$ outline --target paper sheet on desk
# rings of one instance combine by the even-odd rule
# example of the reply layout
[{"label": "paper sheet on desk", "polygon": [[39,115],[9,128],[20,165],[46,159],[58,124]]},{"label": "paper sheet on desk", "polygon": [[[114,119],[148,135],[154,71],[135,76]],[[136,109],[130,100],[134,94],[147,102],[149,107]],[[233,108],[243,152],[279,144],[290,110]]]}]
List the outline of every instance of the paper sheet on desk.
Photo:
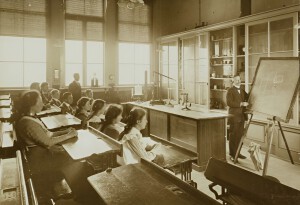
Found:
[{"label": "paper sheet on desk", "polygon": [[62,144],[64,148],[72,158],[74,160],[82,159],[87,157],[93,154],[96,154],[103,153],[112,149],[109,145],[102,140],[97,138],[96,136],[87,130],[78,130],[78,138],[71,139]]}]

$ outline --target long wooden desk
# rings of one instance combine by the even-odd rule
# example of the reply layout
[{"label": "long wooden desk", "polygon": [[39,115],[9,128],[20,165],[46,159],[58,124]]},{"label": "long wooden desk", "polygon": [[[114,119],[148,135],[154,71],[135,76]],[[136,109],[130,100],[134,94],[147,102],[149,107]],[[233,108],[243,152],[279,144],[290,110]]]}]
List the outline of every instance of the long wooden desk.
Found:
[{"label": "long wooden desk", "polygon": [[12,102],[9,98],[9,100],[0,100],[0,108],[10,108],[12,103]]},{"label": "long wooden desk", "polygon": [[92,155],[93,154],[99,154],[104,153],[110,151],[115,151],[116,153],[120,153],[121,148],[110,142],[102,136],[100,136],[91,128],[86,129],[88,130],[78,130],[78,136],[79,137],[70,139],[62,143],[62,145],[67,152],[73,160],[78,160],[86,158]]},{"label": "long wooden desk", "polygon": [[11,109],[9,108],[0,108],[0,121],[5,122],[10,120],[11,116]]},{"label": "long wooden desk", "polygon": [[109,205],[144,204],[153,204],[157,205],[162,204],[170,204],[175,205],[190,204],[201,205],[220,204],[203,193],[187,184],[176,177],[170,174],[153,163],[142,160],[141,163],[127,165],[115,168],[110,171],[103,172],[92,176],[88,177],[89,182],[105,203]]},{"label": "long wooden desk", "polygon": [[182,149],[179,150],[178,147],[167,145],[160,144],[160,145],[155,147],[152,151],[156,154],[162,154],[164,157],[164,162],[161,164],[157,164],[163,168],[173,170],[176,174],[176,170],[174,170],[177,166],[179,167],[179,171],[181,174],[181,179],[185,181],[190,181],[192,180],[191,176],[192,168],[192,162],[196,162],[197,161],[197,157],[196,155]]},{"label": "long wooden desk", "polygon": [[77,129],[80,129],[81,127],[81,120],[80,120],[74,116],[69,114],[61,114],[57,115],[43,117],[39,119],[43,122],[47,129],[51,130],[52,131],[57,130],[63,128],[73,127]]},{"label": "long wooden desk", "polygon": [[42,111],[36,114],[38,117],[42,117],[52,115],[56,115],[61,113],[61,109],[59,107],[55,106],[51,106],[49,109],[45,110]]},{"label": "long wooden desk", "polygon": [[0,177],[1,175],[0,182],[0,204],[3,205],[12,205],[10,204],[19,205],[27,205],[29,204],[28,200],[27,191],[24,175],[22,162],[21,155],[20,151],[17,151],[17,154],[16,158],[2,159],[0,159]]},{"label": "long wooden desk", "polygon": [[0,95],[0,100],[9,100],[10,99],[10,95],[8,94],[6,95]]},{"label": "long wooden desk", "polygon": [[207,110],[193,110],[185,111],[178,108],[169,107],[164,105],[150,105],[149,102],[140,103],[134,102],[130,102],[125,105],[125,115],[135,106],[137,106],[146,109],[148,114],[148,123],[145,135],[146,135],[179,145],[197,154],[198,156],[197,164],[193,164],[195,169],[199,171],[204,171],[210,157],[212,157],[226,161],[226,142],[225,138],[226,132],[226,120],[229,116],[228,114],[220,113]]},{"label": "long wooden desk", "polygon": [[16,140],[16,135],[12,125],[13,124],[0,122],[0,156],[3,158],[11,157],[14,152],[15,154],[14,143],[17,139]]}]

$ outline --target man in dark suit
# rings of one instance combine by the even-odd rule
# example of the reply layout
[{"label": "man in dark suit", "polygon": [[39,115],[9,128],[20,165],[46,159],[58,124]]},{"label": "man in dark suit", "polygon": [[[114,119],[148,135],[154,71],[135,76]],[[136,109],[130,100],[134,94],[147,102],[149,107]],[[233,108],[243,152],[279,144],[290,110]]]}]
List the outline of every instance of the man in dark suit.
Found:
[{"label": "man in dark suit", "polygon": [[75,107],[77,105],[77,101],[81,98],[81,86],[79,82],[80,77],[79,74],[80,73],[74,73],[73,78],[74,76],[74,80],[73,82],[69,84],[69,92],[72,93],[73,99],[72,107],[73,106]]},{"label": "man in dark suit", "polygon": [[[237,151],[239,143],[243,135],[244,129],[244,124],[247,119],[247,115],[244,112],[247,105],[248,107],[248,95],[244,90],[240,88],[241,82],[240,77],[241,76],[237,75],[233,77],[233,86],[228,90],[226,98],[227,102],[227,104],[229,107],[229,114],[233,115],[230,117],[228,121],[230,126],[229,145],[229,153],[231,157],[230,159],[233,161]],[[238,158],[245,159],[246,157],[242,155],[239,152]]]}]

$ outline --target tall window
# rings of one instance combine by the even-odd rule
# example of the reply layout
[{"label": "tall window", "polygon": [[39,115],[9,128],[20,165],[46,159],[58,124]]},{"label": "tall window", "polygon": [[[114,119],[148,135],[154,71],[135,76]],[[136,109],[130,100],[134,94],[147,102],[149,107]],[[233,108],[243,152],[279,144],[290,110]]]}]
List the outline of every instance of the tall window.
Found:
[{"label": "tall window", "polygon": [[10,1],[0,1],[0,73],[1,71],[0,80],[0,87],[28,87],[33,81],[41,82],[46,80],[46,42],[45,38],[46,34],[46,5],[45,0],[35,1],[22,1],[12,0]]},{"label": "tall window", "polygon": [[[146,70],[148,75],[150,71],[150,46],[149,44],[145,44],[123,43],[119,43],[119,84],[143,84],[145,81],[145,72]],[[149,83],[149,78],[148,81]]]},{"label": "tall window", "polygon": [[74,73],[76,72],[80,74],[80,80],[82,85],[87,86],[91,86],[91,80],[94,76],[98,78],[99,85],[104,85],[103,76],[103,68],[104,64],[103,51],[104,47],[103,42],[103,0],[67,0],[66,3],[66,43],[65,41],[66,51],[65,84],[67,85],[72,82]]},{"label": "tall window", "polygon": [[73,74],[75,73],[79,73],[80,75],[80,81],[79,81],[82,85],[83,69],[83,62],[82,49],[83,51],[82,41],[70,40],[66,40],[65,43],[65,53],[66,51],[65,60],[66,64],[65,69],[65,81],[66,85],[70,84],[73,80]]},{"label": "tall window", "polygon": [[118,7],[118,22],[119,54],[119,84],[143,84],[145,80],[145,71],[147,71],[147,78],[149,78],[150,72],[150,53],[151,31],[151,1],[145,1],[145,5],[133,9],[129,9],[126,7]]}]

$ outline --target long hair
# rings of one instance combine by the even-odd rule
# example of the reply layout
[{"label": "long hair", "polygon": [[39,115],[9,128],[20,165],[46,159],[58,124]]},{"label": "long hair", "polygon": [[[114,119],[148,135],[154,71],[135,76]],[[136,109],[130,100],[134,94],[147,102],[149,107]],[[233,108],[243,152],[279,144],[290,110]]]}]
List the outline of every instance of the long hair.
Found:
[{"label": "long hair", "polygon": [[86,105],[86,103],[90,101],[90,99],[86,97],[82,97],[78,100],[77,104],[78,110],[77,108],[76,115],[80,113],[85,105]]},{"label": "long hair", "polygon": [[121,113],[122,115],[123,110],[122,106],[115,104],[111,104],[108,108],[105,114],[105,120],[103,124],[103,126],[102,126],[100,131],[104,131],[104,130],[108,125],[112,124],[113,120],[117,118]]},{"label": "long hair", "polygon": [[99,110],[103,109],[103,106],[104,108],[106,102],[104,100],[100,99],[96,99],[96,101],[95,99],[92,105],[91,112],[91,113],[89,117],[88,116],[88,120],[89,120],[97,114]]},{"label": "long hair", "polygon": [[126,121],[126,125],[124,130],[120,135],[119,140],[121,140],[125,134],[128,134],[131,129],[136,125],[138,120],[140,120],[145,116],[147,112],[143,109],[142,108],[134,107],[132,109],[127,117]]},{"label": "long hair", "polygon": [[16,111],[12,117],[13,121],[17,121],[23,116],[29,113],[32,106],[34,106],[37,102],[37,101],[40,96],[40,95],[39,91],[35,90],[28,90],[30,91],[25,91],[21,96],[19,102],[18,102],[16,107]]}]

